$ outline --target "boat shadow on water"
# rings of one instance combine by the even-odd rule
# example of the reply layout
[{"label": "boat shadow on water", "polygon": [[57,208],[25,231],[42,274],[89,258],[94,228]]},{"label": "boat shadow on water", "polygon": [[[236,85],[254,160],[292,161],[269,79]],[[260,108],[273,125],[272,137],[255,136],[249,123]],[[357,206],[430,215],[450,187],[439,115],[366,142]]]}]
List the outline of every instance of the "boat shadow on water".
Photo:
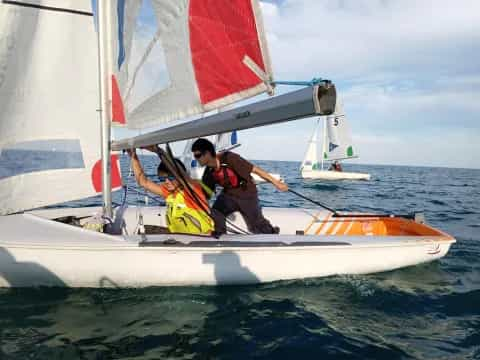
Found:
[{"label": "boat shadow on water", "polygon": [[223,251],[219,253],[209,253],[202,255],[202,264],[212,264],[214,267],[214,274],[217,284],[232,283],[232,279],[235,279],[234,282],[248,284],[259,283],[260,279],[246,267],[241,264],[239,256],[235,253],[231,251]]},{"label": "boat shadow on water", "polygon": [[0,281],[2,282],[1,286],[18,287],[24,287],[31,286],[32,283],[55,287],[66,287],[66,284],[55,274],[48,269],[34,262],[27,262],[17,261],[13,255],[4,248],[0,247]]},{"label": "boat shadow on water", "polygon": [[[54,273],[47,268],[35,262],[25,262],[17,261],[13,255],[4,248],[0,247],[0,285],[4,287],[31,287],[33,283],[39,286],[54,287],[68,287],[68,285]],[[209,264],[213,265],[216,284],[232,283],[232,281],[239,284],[248,284],[259,283],[260,279],[246,267],[241,264],[239,256],[231,251],[224,251],[203,254],[202,259],[203,264]],[[106,276],[102,276],[98,281],[98,288],[122,288],[114,280]]]}]

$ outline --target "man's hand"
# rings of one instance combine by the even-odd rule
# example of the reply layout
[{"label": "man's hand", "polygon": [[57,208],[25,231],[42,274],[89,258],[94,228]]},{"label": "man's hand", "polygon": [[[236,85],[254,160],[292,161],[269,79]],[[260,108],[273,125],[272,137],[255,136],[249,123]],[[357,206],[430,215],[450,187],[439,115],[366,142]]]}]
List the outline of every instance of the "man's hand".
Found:
[{"label": "man's hand", "polygon": [[276,180],[273,184],[278,190],[284,192],[288,191],[288,185],[281,181]]},{"label": "man's hand", "polygon": [[288,185],[287,185],[281,181],[278,180],[273,177],[267,172],[261,168],[257,166],[253,166],[252,173],[256,174],[265,180],[273,184],[278,190],[283,192],[288,191]]}]

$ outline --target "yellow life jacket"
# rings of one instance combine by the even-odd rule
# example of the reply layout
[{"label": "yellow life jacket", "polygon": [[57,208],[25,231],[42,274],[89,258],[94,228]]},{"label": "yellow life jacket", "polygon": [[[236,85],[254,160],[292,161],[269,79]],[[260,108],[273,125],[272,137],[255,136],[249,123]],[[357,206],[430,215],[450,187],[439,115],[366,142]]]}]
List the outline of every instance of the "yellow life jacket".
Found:
[{"label": "yellow life jacket", "polygon": [[167,222],[167,226],[170,232],[175,233],[200,234],[210,234],[214,228],[214,224],[210,216],[204,211],[200,209],[192,209],[186,205],[184,193],[183,191],[176,191],[175,193],[171,193],[166,199],[167,211],[166,218]]}]

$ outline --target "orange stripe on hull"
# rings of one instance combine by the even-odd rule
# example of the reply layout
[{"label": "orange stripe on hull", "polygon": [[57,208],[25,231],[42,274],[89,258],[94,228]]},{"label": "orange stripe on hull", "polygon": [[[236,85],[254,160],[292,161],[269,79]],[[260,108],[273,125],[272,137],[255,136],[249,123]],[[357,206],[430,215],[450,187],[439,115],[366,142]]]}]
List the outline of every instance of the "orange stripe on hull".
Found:
[{"label": "orange stripe on hull", "polygon": [[327,234],[330,235],[336,235],[344,224],[344,220],[342,219],[337,219],[337,224],[327,231]]},{"label": "orange stripe on hull", "polygon": [[321,224],[317,230],[316,229],[315,235],[318,235],[326,225],[329,221],[332,215],[333,214],[329,214],[325,219],[323,223],[321,223]]},{"label": "orange stripe on hull", "polygon": [[323,212],[319,212],[318,214],[313,216],[313,219],[308,226],[304,229],[304,232],[306,235],[314,223],[319,221],[319,215]]},{"label": "orange stripe on hull", "polygon": [[[319,222],[319,227],[314,231],[314,235],[343,236],[437,236],[442,235],[448,240],[452,239],[448,235],[441,232],[426,225],[404,218],[379,218],[374,216],[366,218],[356,218],[352,217],[332,218],[332,214],[328,214],[325,218]],[[314,225],[310,224],[309,229]]]}]

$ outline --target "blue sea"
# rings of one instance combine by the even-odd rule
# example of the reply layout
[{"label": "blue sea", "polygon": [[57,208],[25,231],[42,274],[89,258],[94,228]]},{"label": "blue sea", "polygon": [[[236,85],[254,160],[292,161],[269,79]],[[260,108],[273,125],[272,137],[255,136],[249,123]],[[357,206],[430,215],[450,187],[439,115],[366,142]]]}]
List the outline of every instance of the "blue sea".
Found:
[{"label": "blue sea", "polygon": [[[289,162],[255,161],[259,165],[272,172],[280,172],[293,190],[337,209],[357,211],[400,213],[423,211],[428,222],[456,237],[457,242],[446,257],[436,262],[385,273],[362,276],[341,276],[245,286],[126,289],[0,289],[0,359],[322,359],[480,359],[480,170],[395,166],[345,165],[345,170],[369,172],[373,180],[366,182],[325,182],[300,179],[298,171],[299,163]],[[259,186],[262,205],[277,207],[316,207],[290,193],[279,193],[269,184]],[[130,204],[142,204],[145,200],[144,195],[137,195],[133,177],[128,177],[128,161],[122,157],[122,169],[130,187],[126,201]],[[156,164],[155,157],[142,157],[147,172],[154,175]],[[75,206],[100,205],[99,197],[71,203]],[[123,202],[123,191],[114,195],[116,203]],[[156,203],[150,199],[149,206]]]}]

